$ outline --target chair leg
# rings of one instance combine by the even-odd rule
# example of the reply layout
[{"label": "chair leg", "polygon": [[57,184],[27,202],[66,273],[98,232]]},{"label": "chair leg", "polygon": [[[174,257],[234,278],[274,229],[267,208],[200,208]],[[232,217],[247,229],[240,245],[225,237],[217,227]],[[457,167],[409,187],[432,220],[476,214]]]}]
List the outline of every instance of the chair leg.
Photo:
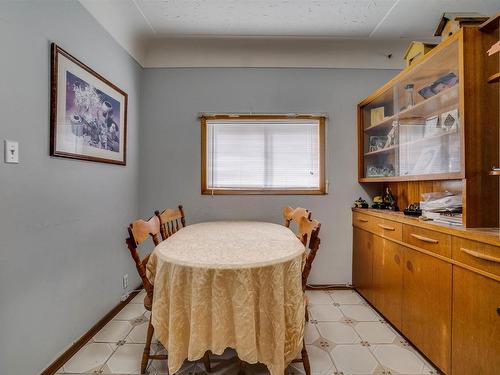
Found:
[{"label": "chair leg", "polygon": [[303,350],[302,348],[301,354],[303,365],[305,372],[306,375],[311,375],[311,371],[309,359],[305,343],[305,341],[303,341]]},{"label": "chair leg", "polygon": [[203,357],[203,361],[205,368],[208,372],[211,372],[211,368],[210,359],[209,351],[206,351]]},{"label": "chair leg", "polygon": [[307,306],[305,308],[305,321],[308,322],[309,322],[309,314]]},{"label": "chair leg", "polygon": [[141,374],[145,374],[149,360],[151,343],[154,331],[154,327],[152,325],[150,320],[149,322],[146,341],[145,347],[143,353],[141,364]]}]

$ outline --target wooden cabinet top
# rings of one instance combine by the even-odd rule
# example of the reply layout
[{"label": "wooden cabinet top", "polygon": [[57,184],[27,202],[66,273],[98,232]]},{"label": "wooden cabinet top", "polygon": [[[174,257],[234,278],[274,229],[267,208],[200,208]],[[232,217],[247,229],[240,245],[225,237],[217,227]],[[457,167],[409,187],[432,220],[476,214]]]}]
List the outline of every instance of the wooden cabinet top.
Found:
[{"label": "wooden cabinet top", "polygon": [[351,208],[353,212],[358,212],[384,219],[411,225],[418,227],[440,232],[467,239],[481,242],[500,247],[500,230],[497,228],[470,228],[458,227],[439,223],[435,223],[431,221],[422,221],[414,217],[406,216],[401,212],[396,212],[385,210],[353,208]]}]

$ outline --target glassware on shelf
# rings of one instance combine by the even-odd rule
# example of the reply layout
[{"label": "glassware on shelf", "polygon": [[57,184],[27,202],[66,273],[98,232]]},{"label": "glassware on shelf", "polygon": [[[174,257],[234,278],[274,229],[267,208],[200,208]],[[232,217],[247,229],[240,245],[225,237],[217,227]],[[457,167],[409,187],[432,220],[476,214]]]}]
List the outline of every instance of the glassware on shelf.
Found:
[{"label": "glassware on shelf", "polygon": [[415,105],[414,94],[414,84],[408,84],[405,86],[406,98],[406,105],[404,108],[404,109],[408,109],[414,106]]}]

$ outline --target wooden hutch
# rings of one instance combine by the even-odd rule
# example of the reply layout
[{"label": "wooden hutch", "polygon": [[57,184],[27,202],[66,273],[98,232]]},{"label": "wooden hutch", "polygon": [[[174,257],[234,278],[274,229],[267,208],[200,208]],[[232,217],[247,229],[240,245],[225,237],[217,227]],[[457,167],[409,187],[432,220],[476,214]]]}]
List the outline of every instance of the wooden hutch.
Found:
[{"label": "wooden hutch", "polygon": [[404,70],[358,105],[359,183],[379,183],[381,188],[390,187],[401,209],[412,203],[420,201],[423,192],[449,191],[462,194],[463,227],[421,221],[398,212],[369,209],[353,209],[353,286],[422,353],[447,375],[500,374],[500,267],[499,196],[499,159],[499,83],[487,83],[497,81],[499,69],[498,52],[489,56],[486,52],[499,41],[498,16],[484,23],[481,27],[465,27]]}]

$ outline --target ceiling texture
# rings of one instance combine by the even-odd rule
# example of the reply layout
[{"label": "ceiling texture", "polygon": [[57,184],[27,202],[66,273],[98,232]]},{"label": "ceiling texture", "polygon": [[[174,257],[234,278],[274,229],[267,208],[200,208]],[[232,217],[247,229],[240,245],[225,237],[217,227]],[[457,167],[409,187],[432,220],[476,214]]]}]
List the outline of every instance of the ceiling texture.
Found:
[{"label": "ceiling texture", "polygon": [[[474,12],[484,15],[492,15],[500,10],[500,0],[79,0],[82,4],[113,37],[143,66],[156,65],[149,62],[155,60],[157,49],[170,48],[171,55],[175,53],[172,46],[178,46],[181,39],[189,39],[187,44],[199,45],[201,39],[210,45],[216,40],[227,40],[229,47],[241,40],[257,39],[278,44],[280,40],[309,40],[315,43],[347,40],[369,42],[374,45],[391,41],[396,46],[411,40],[432,41],[435,29],[443,12]],[[167,58],[169,51],[162,51],[162,59]]]}]

